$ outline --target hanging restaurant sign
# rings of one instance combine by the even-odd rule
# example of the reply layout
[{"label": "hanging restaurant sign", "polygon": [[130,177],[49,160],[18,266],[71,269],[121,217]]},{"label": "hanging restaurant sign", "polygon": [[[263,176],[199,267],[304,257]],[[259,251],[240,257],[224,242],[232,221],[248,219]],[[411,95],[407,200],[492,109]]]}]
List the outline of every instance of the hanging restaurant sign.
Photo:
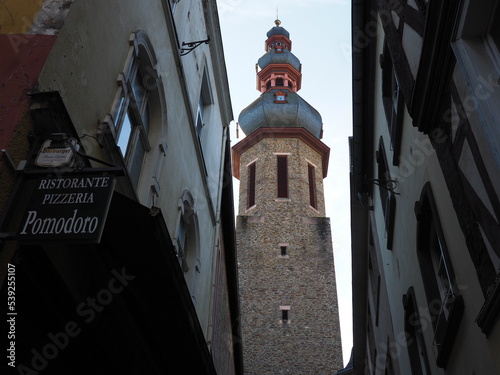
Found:
[{"label": "hanging restaurant sign", "polygon": [[99,242],[105,222],[115,183],[115,176],[102,174],[87,174],[77,175],[73,174],[60,177],[54,176],[50,177],[46,175],[34,181],[33,192],[18,230],[17,240],[29,242],[50,241],[58,242],[62,241],[95,243]]}]

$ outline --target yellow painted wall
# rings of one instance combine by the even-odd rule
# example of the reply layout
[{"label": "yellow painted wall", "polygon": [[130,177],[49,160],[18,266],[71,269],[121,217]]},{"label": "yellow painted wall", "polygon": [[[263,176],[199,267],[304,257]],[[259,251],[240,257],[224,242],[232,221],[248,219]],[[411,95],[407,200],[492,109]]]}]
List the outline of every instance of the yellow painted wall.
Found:
[{"label": "yellow painted wall", "polygon": [[32,22],[38,13],[44,2],[43,0],[0,0],[0,33],[5,34],[27,34],[31,28]]}]

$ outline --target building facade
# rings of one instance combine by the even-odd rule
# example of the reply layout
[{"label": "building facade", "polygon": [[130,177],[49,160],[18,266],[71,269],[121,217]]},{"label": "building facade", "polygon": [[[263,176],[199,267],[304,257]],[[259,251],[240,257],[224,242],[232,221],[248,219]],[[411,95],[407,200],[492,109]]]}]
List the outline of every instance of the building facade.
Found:
[{"label": "building facade", "polygon": [[2,313],[2,322],[10,321],[8,369],[16,373],[79,374],[99,373],[114,374],[143,373],[242,374],[242,361],[239,337],[235,234],[229,130],[232,114],[216,2],[211,0],[162,1],[23,1],[3,3],[0,15],[0,81],[0,207],[1,211],[0,268],[3,301],[9,300],[9,311]]},{"label": "building facade", "polygon": [[353,1],[353,135],[351,139],[351,190],[354,345],[352,362],[341,374],[499,374],[500,327],[498,323],[499,263],[499,153],[498,115],[499,93],[498,26],[496,18],[500,9],[497,1]]},{"label": "building facade", "polygon": [[301,87],[301,63],[291,52],[292,44],[289,34],[276,20],[276,25],[267,34],[265,54],[258,60],[257,87],[262,95],[240,113],[239,124],[247,136],[233,147],[233,160],[234,176],[240,179],[239,212],[237,219],[237,236],[241,307],[242,342],[245,374],[330,374],[342,367],[341,343],[330,222],[325,213],[323,181],[328,169],[329,148],[321,141],[322,123],[320,114],[296,93]]}]

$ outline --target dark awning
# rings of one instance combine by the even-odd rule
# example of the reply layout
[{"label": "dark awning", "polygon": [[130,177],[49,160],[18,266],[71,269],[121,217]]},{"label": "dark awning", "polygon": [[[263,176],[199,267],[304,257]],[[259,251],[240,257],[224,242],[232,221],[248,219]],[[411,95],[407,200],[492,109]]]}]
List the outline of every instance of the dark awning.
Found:
[{"label": "dark awning", "polygon": [[[23,245],[12,262],[16,265],[16,366],[22,365],[40,373],[63,374],[216,374],[210,354],[162,215],[150,216],[148,208],[115,192],[112,201],[100,245]],[[1,292],[6,302],[6,282]]]}]

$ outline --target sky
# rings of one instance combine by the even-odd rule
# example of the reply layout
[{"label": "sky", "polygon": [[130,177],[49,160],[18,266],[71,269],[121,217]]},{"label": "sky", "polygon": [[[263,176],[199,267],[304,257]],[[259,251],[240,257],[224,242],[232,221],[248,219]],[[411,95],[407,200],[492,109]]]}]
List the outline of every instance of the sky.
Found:
[{"label": "sky", "polygon": [[[273,27],[278,14],[282,26],[289,32],[292,43],[292,53],[302,62],[302,88],[298,94],[322,114],[324,134],[322,141],[331,148],[328,175],[324,180],[326,212],[331,221],[332,234],[344,363],[348,362],[352,346],[351,262],[349,189],[349,160],[348,137],[352,135],[351,54],[351,5],[349,0],[217,0],[234,117],[236,122],[240,112],[260,95],[256,88],[255,63],[265,53],[264,46],[267,32]],[[231,126],[232,145],[236,144],[243,136],[241,129],[237,140],[234,122]],[[239,183],[235,180],[235,196],[238,196]]]}]

